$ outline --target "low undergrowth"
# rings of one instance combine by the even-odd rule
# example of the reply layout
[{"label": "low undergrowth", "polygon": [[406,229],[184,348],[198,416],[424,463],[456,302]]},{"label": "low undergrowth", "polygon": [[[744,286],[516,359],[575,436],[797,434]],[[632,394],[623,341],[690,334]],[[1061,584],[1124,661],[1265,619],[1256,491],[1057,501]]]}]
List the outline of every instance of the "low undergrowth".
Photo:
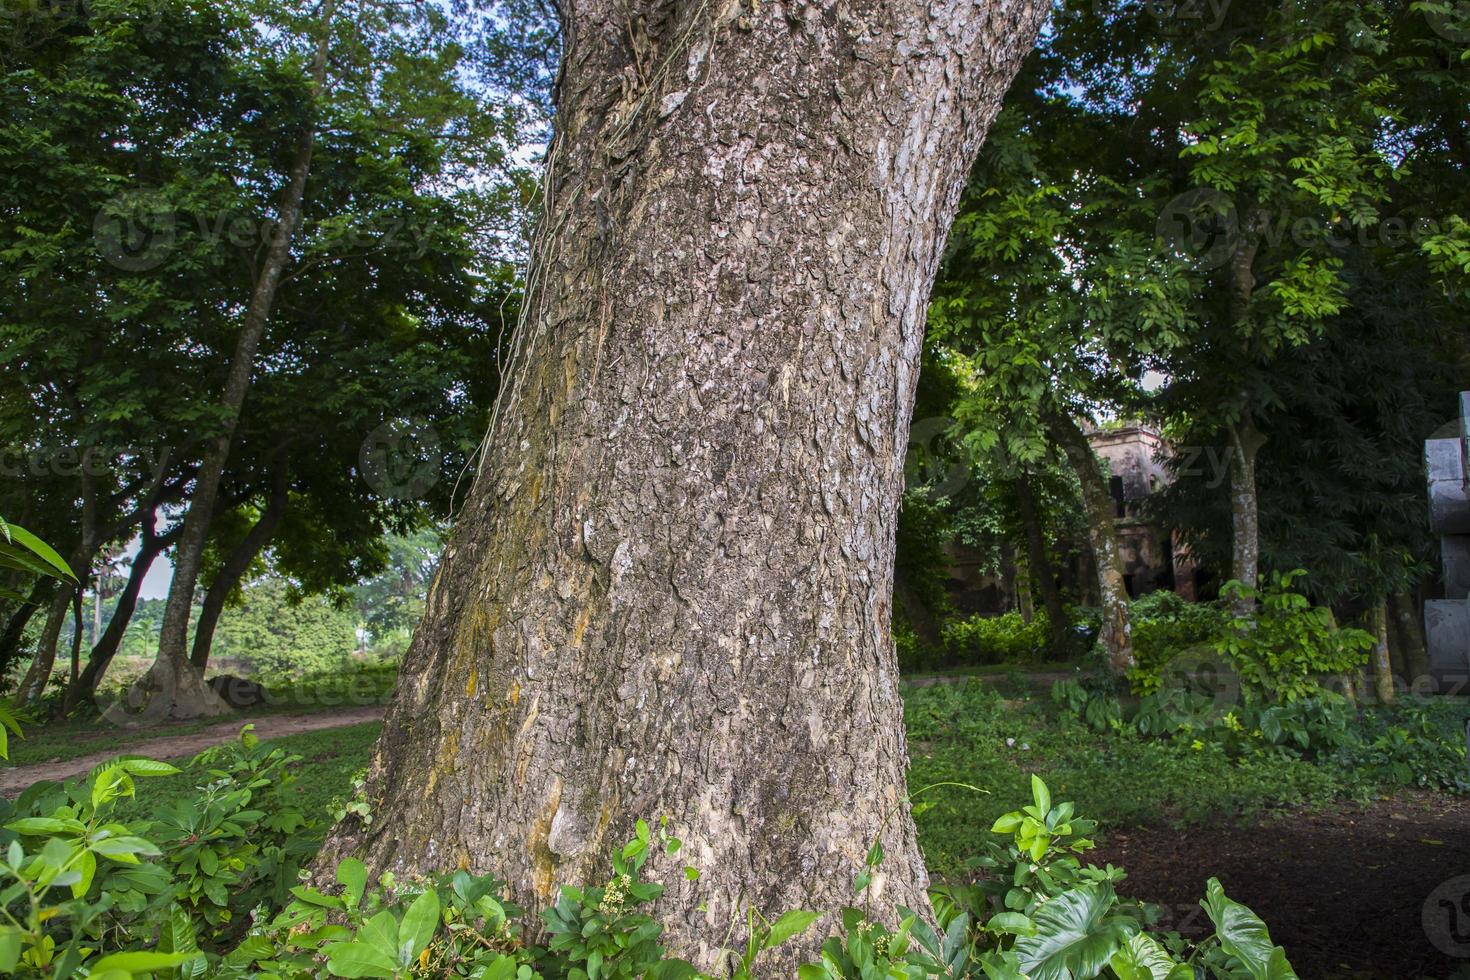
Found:
[{"label": "low undergrowth", "polygon": [[1365,798],[1382,791],[1385,785],[1334,766],[1324,766],[1285,756],[1231,758],[1220,746],[1172,739],[1149,739],[1127,731],[1098,731],[1048,698],[1007,698],[985,683],[973,681],[906,690],[905,694],[911,763],[910,786],[963,781],[989,790],[985,796],[940,787],[927,798],[936,804],[917,817],[921,843],[932,874],[953,879],[966,875],[988,839],[984,828],[1008,808],[1006,802],[1026,792],[1031,773],[1042,773],[1058,793],[1065,793],[1105,827],[1184,826],[1232,816],[1246,818],[1266,810],[1303,805],[1324,805],[1337,798]]},{"label": "low undergrowth", "polygon": [[[332,818],[350,805],[353,775],[366,763],[376,723],[256,743],[252,739],[207,753],[181,769],[139,759],[110,765],[69,786],[36,785],[0,815],[0,903],[0,971],[24,977],[162,977],[457,976],[516,978],[688,977],[697,972],[664,947],[646,906],[659,893],[643,862],[678,847],[671,827],[640,825],[628,846],[610,858],[610,879],[566,891],[552,909],[517,910],[495,879],[463,873],[419,879],[367,879],[365,868],[345,861],[328,887],[308,888],[296,877]],[[916,821],[933,880],[939,929],[902,910],[872,908],[863,885],[872,869],[858,869],[852,908],[749,915],[719,975],[750,975],[767,949],[813,928],[829,932],[822,954],[803,970],[804,980],[891,976],[1220,978],[1293,976],[1260,926],[1250,925],[1251,949],[1231,930],[1252,918],[1211,885],[1203,905],[1226,928],[1194,947],[1167,933],[1150,934],[1150,907],[1117,897],[1122,871],[1083,863],[1095,829],[1191,824],[1285,807],[1373,797],[1434,769],[1414,761],[1463,722],[1464,706],[1448,702],[1363,711],[1351,719],[1316,719],[1302,744],[1292,718],[1252,719],[1199,726],[1139,724],[1138,703],[1088,711],[1088,704],[1117,696],[1063,683],[1051,697],[1016,676],[1001,690],[977,680],[905,691]],[[1357,732],[1356,755],[1315,749],[1323,731]],[[1454,769],[1453,751],[1437,764]]]},{"label": "low undergrowth", "polygon": [[[191,768],[201,776],[183,799],[158,804],[139,817],[138,784],[183,777],[168,763],[132,758],[100,766],[81,782],[32,786],[5,814],[0,849],[0,972],[22,978],[156,978],[475,977],[490,980],[748,978],[769,973],[758,966],[768,951],[820,927],[829,934],[814,959],[799,969],[802,980],[952,977],[1188,980],[1295,977],[1282,949],[1273,945],[1264,924],[1210,880],[1202,906],[1217,929],[1202,941],[1190,944],[1176,933],[1148,931],[1156,916],[1148,906],[1118,898],[1113,888],[1122,871],[1082,864],[1093,823],[1076,817],[1074,803],[1057,803],[1040,777],[1030,778],[1029,803],[986,826],[987,840],[978,880],[937,890],[933,924],[907,908],[877,909],[870,885],[884,857],[876,843],[855,873],[852,906],[830,910],[793,909],[767,917],[750,908],[724,941],[736,943],[705,973],[666,947],[650,907],[664,891],[648,861],[660,854],[663,873],[679,873],[681,843],[666,825],[637,821],[631,840],[610,855],[606,881],[562,888],[556,903],[532,916],[506,899],[501,881],[468,873],[375,877],[354,857],[338,863],[332,884],[315,888],[300,879],[322,824],[294,803],[297,757],[256,741],[247,728],[239,743],[205,752]],[[683,865],[684,875],[699,881],[701,869]]]}]

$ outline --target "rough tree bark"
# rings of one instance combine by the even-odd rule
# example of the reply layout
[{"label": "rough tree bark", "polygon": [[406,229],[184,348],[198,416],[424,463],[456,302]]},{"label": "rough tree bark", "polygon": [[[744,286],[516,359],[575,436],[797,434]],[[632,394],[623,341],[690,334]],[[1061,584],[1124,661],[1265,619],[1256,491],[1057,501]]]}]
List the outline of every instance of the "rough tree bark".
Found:
[{"label": "rough tree bark", "polygon": [[1047,413],[1044,420],[1048,430],[1078,476],[1086,515],[1090,549],[1093,555],[1102,613],[1100,639],[1107,653],[1111,668],[1119,675],[1133,665],[1135,661],[1132,645],[1129,601],[1114,520],[1115,507],[1096,455],[1089,444],[1085,433],[1071,417],[1064,412],[1053,410]]},{"label": "rough tree bark", "polygon": [[[205,682],[201,671],[191,663],[188,647],[188,626],[206,543],[224,471],[254,369],[256,356],[290,257],[290,245],[301,219],[316,133],[314,124],[307,124],[298,135],[294,154],[280,198],[274,227],[244,313],[220,401],[223,412],[220,432],[207,442],[174,557],[174,568],[160,630],[159,648],[154,664],[129,692],[129,709],[137,721],[219,715],[232,710]],[[324,93],[335,0],[323,0],[319,13],[312,71],[314,98]]]},{"label": "rough tree bark", "polygon": [[1017,558],[1014,564],[1015,570],[1015,586],[1014,590],[1016,606],[1021,615],[1023,623],[1029,624],[1034,620],[1035,606],[1032,591],[1032,580],[1028,557],[1023,555]]},{"label": "rough tree bark", "polygon": [[195,624],[191,663],[202,674],[208,663],[213,634],[228,597],[238,584],[252,563],[274,536],[284,517],[289,497],[289,486],[285,466],[281,463],[273,473],[271,494],[265,508],[245,536],[222,564],[210,585]]},{"label": "rough tree bark", "polygon": [[1023,471],[1016,476],[1015,490],[1026,542],[1031,579],[1040,593],[1047,616],[1053,658],[1065,657],[1071,644],[1069,626],[1049,554],[1034,490],[1028,475]]},{"label": "rough tree bark", "polygon": [[[574,1],[563,6],[567,42],[546,196],[517,349],[476,480],[432,588],[370,768],[371,827],[347,820],[330,834],[320,862],[357,852],[378,869],[470,866],[502,875],[516,900],[535,908],[552,899],[558,883],[596,880],[636,817],[668,817],[686,845],[679,858],[705,871],[696,885],[672,870],[658,912],[674,949],[704,965],[744,909],[840,908],[874,838],[886,849],[877,905],[927,908],[926,877],[905,801],[906,752],[890,628],[894,533],[927,299],[948,227],[975,151],[1048,7],[1042,0],[767,4]],[[766,967],[774,976],[812,949],[808,940]]]}]

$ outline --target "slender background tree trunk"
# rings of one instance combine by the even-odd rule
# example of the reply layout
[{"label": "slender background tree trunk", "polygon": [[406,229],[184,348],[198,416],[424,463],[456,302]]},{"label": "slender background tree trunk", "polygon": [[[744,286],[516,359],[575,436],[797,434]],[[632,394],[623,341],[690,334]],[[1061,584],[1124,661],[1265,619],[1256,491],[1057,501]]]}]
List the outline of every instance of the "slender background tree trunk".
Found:
[{"label": "slender background tree trunk", "polygon": [[1064,607],[1051,562],[1034,490],[1027,474],[1020,472],[1014,484],[1026,541],[1032,578],[1040,592],[1049,622],[1049,632],[1053,659],[1064,657],[1070,645],[1070,632]]},{"label": "slender background tree trunk", "polygon": [[68,713],[84,701],[93,700],[97,689],[119,647],[136,608],[143,581],[157,556],[177,538],[175,533],[159,536],[153,533],[153,514],[145,516],[139,553],[134,559],[128,579],[106,628],[99,636],[90,653],[88,662],[77,679],[69,688],[65,697],[64,710]]},{"label": "slender background tree trunk", "polygon": [[0,675],[6,675],[16,660],[25,630],[37,610],[49,606],[48,594],[51,590],[59,587],[59,583],[54,579],[47,577],[38,579],[33,585],[25,603],[16,609],[7,620],[3,633],[0,633]]},{"label": "slender background tree trunk", "polygon": [[[1250,413],[1245,411],[1241,420],[1229,426],[1230,445],[1229,462],[1230,495],[1232,522],[1232,578],[1254,589],[1259,585],[1260,546],[1258,493],[1256,473],[1256,460],[1260,449],[1267,439],[1255,426]],[[1255,607],[1254,598],[1241,598],[1235,603],[1237,615],[1253,615]]]},{"label": "slender background tree trunk", "polygon": [[[308,124],[299,136],[294,159],[281,195],[275,226],[244,315],[221,398],[224,419],[222,431],[207,444],[175,554],[174,569],[161,626],[158,654],[151,669],[134,687],[129,699],[142,720],[167,716],[183,718],[226,713],[231,709],[209,688],[188,654],[188,627],[206,542],[223,474],[249,387],[258,349],[290,257],[291,242],[301,218],[315,137],[315,124]],[[323,0],[317,23],[318,34],[313,65],[313,97],[320,98],[324,94],[328,51],[334,23],[335,0]]]},{"label": "slender background tree trunk", "polygon": [[[502,875],[516,900],[533,908],[554,899],[557,884],[595,880],[637,817],[667,818],[686,846],[673,863],[655,866],[668,888],[657,910],[675,950],[707,966],[745,909],[834,908],[853,902],[852,881],[875,838],[886,850],[876,905],[927,908],[926,877],[905,798],[906,751],[890,622],[895,524],[927,302],[946,232],[976,149],[1048,5],[942,0],[933,3],[744,5],[574,3],[568,7],[556,134],[522,327],[480,470],[438,572],[369,773],[377,820],[338,824],[320,862],[357,852],[378,869],[470,866]],[[813,951],[811,938],[772,959],[772,976]],[[697,884],[678,874],[682,862],[704,870]]]},{"label": "slender background tree trunk", "polygon": [[1062,411],[1052,411],[1046,418],[1047,427],[1078,476],[1087,518],[1088,538],[1094,561],[1102,611],[1102,620],[1099,638],[1107,652],[1109,663],[1114,672],[1120,674],[1135,663],[1131,640],[1130,607],[1114,519],[1114,503],[1096,456],[1080,426]]},{"label": "slender background tree trunk", "polygon": [[1428,693],[1431,689],[1428,654],[1422,616],[1422,607],[1412,594],[1400,592],[1391,596],[1389,602],[1391,612],[1396,622],[1403,645],[1403,654],[1406,682],[1411,691]]},{"label": "slender background tree trunk", "polygon": [[43,631],[32,661],[15,694],[14,703],[15,707],[24,707],[41,698],[50,679],[62,627],[73,598],[79,596],[88,578],[88,570],[101,543],[97,523],[95,486],[91,477],[84,472],[82,478],[82,507],[78,542],[67,563],[77,576],[78,582],[62,581],[52,598]]},{"label": "slender background tree trunk", "polygon": [[269,501],[255,523],[219,569],[210,585],[195,626],[191,663],[201,674],[207,666],[214,632],[226,601],[256,558],[274,536],[284,517],[289,495],[285,469],[283,464],[276,472]]},{"label": "slender background tree trunk", "polygon": [[1372,666],[1375,695],[1378,702],[1382,704],[1391,704],[1395,699],[1395,690],[1389,645],[1388,613],[1386,603],[1380,602],[1372,609],[1372,622],[1375,639],[1372,655]]}]

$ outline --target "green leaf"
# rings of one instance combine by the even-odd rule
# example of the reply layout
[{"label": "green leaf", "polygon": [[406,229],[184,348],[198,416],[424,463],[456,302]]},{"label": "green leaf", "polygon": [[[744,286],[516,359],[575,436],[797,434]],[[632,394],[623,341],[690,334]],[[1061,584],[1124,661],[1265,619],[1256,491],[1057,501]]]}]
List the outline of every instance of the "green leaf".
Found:
[{"label": "green leaf", "polygon": [[343,901],[349,909],[357,906],[365,890],[368,875],[365,863],[354,857],[347,857],[339,863],[336,870],[336,879],[344,888]]},{"label": "green leaf", "polygon": [[1023,936],[1035,935],[1037,928],[1036,923],[1029,917],[1019,912],[1000,912],[992,916],[985,923],[986,928],[993,932]]},{"label": "green leaf", "polygon": [[63,576],[74,582],[78,579],[65,560],[53,549],[34,534],[15,524],[7,524],[10,540],[25,548],[40,558]]},{"label": "green leaf", "polygon": [[129,758],[121,760],[120,767],[131,775],[140,776],[160,776],[176,774],[181,771],[168,763],[146,758]]},{"label": "green leaf", "polygon": [[122,766],[108,765],[104,768],[100,769],[92,781],[91,802],[94,810],[120,797],[133,796],[134,786],[131,778]]},{"label": "green leaf", "polygon": [[0,926],[0,972],[8,974],[13,973],[19,961],[22,945],[21,936],[18,930],[12,926]]},{"label": "green leaf", "polygon": [[385,909],[379,912],[363,924],[358,933],[358,940],[367,943],[372,946],[388,960],[394,962],[397,966],[400,947],[400,926],[398,920],[391,911]]},{"label": "green leaf", "polygon": [[79,899],[85,896],[95,875],[97,864],[94,854],[89,851],[83,851],[78,856],[74,868],[79,874],[78,880],[71,885],[73,899]]},{"label": "green leaf", "polygon": [[1048,787],[1035,773],[1031,775],[1031,786],[1036,807],[1040,811],[1039,818],[1043,818],[1051,808],[1051,799]]},{"label": "green leaf", "polygon": [[85,830],[84,825],[72,820],[65,821],[53,818],[32,817],[15,821],[5,825],[7,829],[23,836],[44,836],[68,833],[79,833]]},{"label": "green leaf", "polygon": [[289,888],[290,893],[299,900],[309,905],[336,910],[344,908],[344,904],[340,898],[326,895],[319,891],[300,885]]},{"label": "green leaf", "polygon": [[1283,948],[1272,945],[1266,924],[1247,907],[1230,899],[1226,896],[1218,879],[1212,878],[1207,882],[1206,897],[1201,903],[1214,924],[1222,949],[1229,955],[1237,959],[1254,980],[1297,980],[1297,976],[1287,960]]},{"label": "green leaf", "polygon": [[328,969],[334,976],[350,978],[393,978],[398,968],[395,961],[370,944],[362,941],[329,944],[325,949]]},{"label": "green leaf", "polygon": [[143,973],[152,972],[175,966],[190,958],[190,953],[167,953],[138,951],[117,953],[105,956],[88,965],[91,975],[108,970],[118,970],[133,973]]},{"label": "green leaf", "polygon": [[1191,968],[1176,961],[1163,946],[1150,936],[1140,933],[1130,938],[1127,944],[1112,957],[1109,965],[1119,980],[1194,980],[1194,973]]},{"label": "green leaf", "polygon": [[166,971],[167,977],[202,977],[208,968],[207,960],[199,953],[195,927],[189,915],[176,904],[170,910],[169,916],[158,932],[157,951],[165,953],[179,953],[188,955],[190,959],[176,969]]},{"label": "green leaf", "polygon": [[1112,885],[1101,883],[1081,886],[1058,895],[1041,906],[1033,916],[1037,933],[1017,939],[1014,947],[1022,971],[1033,980],[1088,980],[1099,975],[1117,951],[1139,928],[1131,918],[1109,915],[1116,902]]},{"label": "green leaf", "polygon": [[431,889],[423,893],[409,906],[399,927],[398,937],[401,954],[400,962],[406,965],[428,946],[439,926],[440,916],[440,903],[436,892]]},{"label": "green leaf", "polygon": [[991,832],[998,834],[1013,834],[1021,825],[1025,816],[1017,810],[1000,816],[991,827]]},{"label": "green leaf", "polygon": [[762,945],[764,949],[771,949],[806,931],[821,917],[821,913],[803,910],[787,910],[772,926]]}]

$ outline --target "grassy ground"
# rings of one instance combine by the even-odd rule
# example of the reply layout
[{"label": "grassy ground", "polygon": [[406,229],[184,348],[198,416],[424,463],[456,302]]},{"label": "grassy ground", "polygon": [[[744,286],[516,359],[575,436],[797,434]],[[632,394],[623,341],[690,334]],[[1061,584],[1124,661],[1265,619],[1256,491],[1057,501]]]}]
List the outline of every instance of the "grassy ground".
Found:
[{"label": "grassy ground", "polygon": [[[936,685],[906,691],[906,719],[911,759],[910,788],[933,805],[916,818],[930,873],[942,878],[964,874],[997,816],[1030,802],[1029,774],[1041,774],[1057,800],[1074,800],[1079,816],[1098,821],[1103,838],[1110,828],[1179,827],[1225,818],[1247,818],[1265,810],[1370,795],[1374,789],[1333,768],[1286,758],[1231,762],[1213,745],[1195,749],[1184,743],[1098,733],[1056,715],[1049,702],[1015,691],[998,691],[978,683]],[[942,786],[925,792],[924,787],[943,782],[962,782],[982,792]]]},{"label": "grassy ground", "polygon": [[394,665],[360,669],[352,673],[304,679],[267,688],[269,701],[240,711],[231,719],[214,718],[134,729],[118,727],[90,713],[43,725],[24,724],[25,737],[10,740],[10,760],[14,766],[77,758],[99,752],[147,754],[146,740],[161,735],[187,735],[207,729],[225,720],[237,720],[241,726],[258,717],[287,714],[309,714],[338,711],[345,707],[386,702],[392,690],[396,669]]},{"label": "grassy ground", "polygon": [[[1123,892],[1169,910],[1196,913],[1203,880],[1221,876],[1233,895],[1266,916],[1305,978],[1444,976],[1438,956],[1417,926],[1422,893],[1464,863],[1467,852],[1460,835],[1470,799],[1424,790],[1406,791],[1383,775],[1279,754],[1232,760],[1213,744],[1182,739],[1144,739],[1125,728],[1099,734],[1051,703],[1048,681],[1012,675],[906,687],[905,698],[911,760],[910,787],[923,805],[916,816],[921,845],[934,880],[967,878],[997,816],[1029,802],[1031,773],[1042,774],[1056,800],[1074,800],[1079,816],[1099,821],[1097,864],[1113,862],[1129,869]],[[353,776],[366,766],[380,726],[372,722],[273,739],[269,744],[302,757],[292,791],[320,834],[330,822],[330,803],[351,796]],[[138,799],[124,804],[119,816],[144,819],[161,803],[184,799],[211,777],[182,761],[185,773],[138,781]],[[65,746],[81,729],[39,732],[30,744]],[[1325,896],[1325,905],[1301,905],[1303,893]],[[1444,704],[1450,713],[1470,714],[1470,704]],[[1377,931],[1366,933],[1360,924],[1372,920]],[[977,787],[935,786],[949,781]]]},{"label": "grassy ground", "polygon": [[[1266,811],[1345,800],[1366,801],[1393,788],[1356,772],[1282,756],[1232,761],[1213,745],[1194,746],[1180,741],[1143,739],[1127,734],[1099,734],[1058,713],[1048,699],[1021,678],[1013,677],[998,683],[981,679],[906,688],[906,721],[912,765],[909,784],[920,800],[931,804],[918,817],[918,828],[931,872],[940,878],[964,875],[997,816],[1028,802],[1030,773],[1041,773],[1057,798],[1076,801],[1078,814],[1099,821],[1103,840],[1110,829],[1178,828],[1214,822],[1246,820]],[[320,815],[331,798],[349,795],[351,777],[365,766],[379,725],[370,723],[286,737],[274,742],[304,758],[298,789],[305,812]],[[188,775],[148,781],[143,802],[186,794],[194,779]],[[64,736],[46,730],[35,742],[59,747]],[[978,791],[950,787],[924,788],[942,782],[965,783]],[[31,757],[45,755],[28,746]]]},{"label": "grassy ground", "polygon": [[[331,821],[326,814],[334,798],[346,798],[352,794],[351,781],[355,774],[366,767],[380,728],[380,723],[371,722],[347,727],[318,731],[271,740],[269,744],[303,757],[297,768],[298,778],[293,788],[303,812],[320,820],[323,825]],[[131,807],[141,814],[146,813],[160,803],[174,801],[190,795],[192,786],[203,779],[201,774],[187,770],[174,776],[140,780],[138,784],[138,799]]]}]

